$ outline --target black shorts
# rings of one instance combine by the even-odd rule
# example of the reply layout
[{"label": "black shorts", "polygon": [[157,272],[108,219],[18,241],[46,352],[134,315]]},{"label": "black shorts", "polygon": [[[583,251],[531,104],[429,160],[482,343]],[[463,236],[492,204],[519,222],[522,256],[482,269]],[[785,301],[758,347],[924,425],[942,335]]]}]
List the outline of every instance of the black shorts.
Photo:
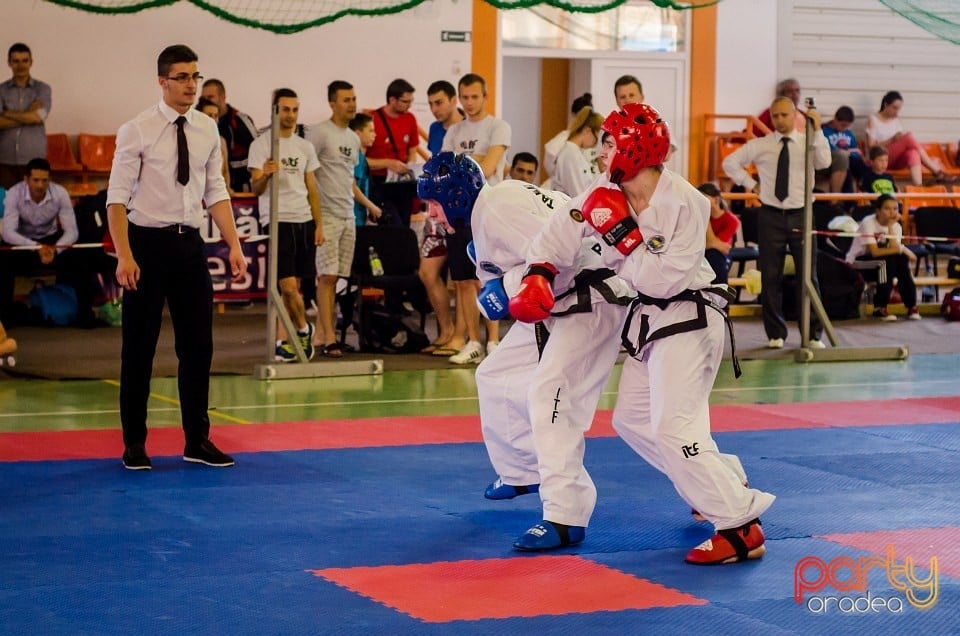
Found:
[{"label": "black shorts", "polygon": [[278,280],[291,277],[312,279],[316,277],[315,255],[316,251],[315,240],[315,222],[311,220],[303,223],[278,222],[277,261],[277,276]]},{"label": "black shorts", "polygon": [[472,239],[472,231],[468,226],[457,230],[454,234],[448,234],[446,238],[447,246],[447,263],[451,280],[458,281],[477,280],[476,267],[468,257],[466,249],[467,245]]}]

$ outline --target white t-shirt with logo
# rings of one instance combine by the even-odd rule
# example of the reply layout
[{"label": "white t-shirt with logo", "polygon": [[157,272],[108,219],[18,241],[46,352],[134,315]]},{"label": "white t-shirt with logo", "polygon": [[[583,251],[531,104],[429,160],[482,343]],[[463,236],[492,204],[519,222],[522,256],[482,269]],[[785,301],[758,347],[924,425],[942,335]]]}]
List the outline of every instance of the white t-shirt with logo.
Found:
[{"label": "white t-shirt with logo", "polygon": [[[283,222],[300,223],[312,220],[312,215],[308,200],[304,174],[313,172],[319,164],[312,145],[304,139],[296,135],[279,138],[279,156],[280,168],[273,178],[275,188],[279,183],[278,206],[278,220]],[[270,157],[271,143],[270,134],[258,136],[249,147],[248,167],[260,169]],[[266,225],[270,219],[270,185],[259,198],[259,216],[261,225]]]},{"label": "white t-shirt with logo", "polygon": [[309,126],[304,136],[313,146],[319,163],[315,174],[319,189],[322,214],[342,219],[354,218],[354,203],[353,190],[355,166],[359,163],[360,147],[359,136],[347,127],[341,128],[329,119],[318,124]]},{"label": "white t-shirt with logo", "polygon": [[[453,125],[448,129],[443,142],[442,151],[451,151],[457,154],[486,155],[490,147],[501,145],[508,149],[511,143],[511,129],[508,123],[491,115],[487,115],[484,119],[475,122],[465,119]],[[502,181],[506,159],[505,151],[493,173],[487,179],[487,184],[494,185]]]}]

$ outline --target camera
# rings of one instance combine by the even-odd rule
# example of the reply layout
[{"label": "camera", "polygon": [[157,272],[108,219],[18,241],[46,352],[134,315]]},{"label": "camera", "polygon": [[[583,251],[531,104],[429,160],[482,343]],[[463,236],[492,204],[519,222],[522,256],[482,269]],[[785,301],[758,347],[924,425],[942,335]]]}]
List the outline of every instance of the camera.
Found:
[{"label": "camera", "polygon": [[805,97],[805,105],[807,109],[812,109],[816,108],[815,100],[811,97],[807,97],[806,99]]}]

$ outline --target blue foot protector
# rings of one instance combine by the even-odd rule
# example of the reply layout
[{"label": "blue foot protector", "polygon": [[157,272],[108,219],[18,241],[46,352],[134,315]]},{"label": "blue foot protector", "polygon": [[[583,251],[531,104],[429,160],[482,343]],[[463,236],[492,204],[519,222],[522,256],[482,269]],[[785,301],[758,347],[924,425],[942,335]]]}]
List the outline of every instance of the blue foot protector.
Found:
[{"label": "blue foot protector", "polygon": [[578,526],[569,526],[544,520],[530,528],[514,542],[514,547],[519,550],[526,551],[546,551],[577,544],[583,541],[585,537],[585,528]]},{"label": "blue foot protector", "polygon": [[498,478],[487,487],[484,494],[485,498],[493,500],[499,500],[512,499],[521,495],[537,493],[539,490],[539,484],[525,485],[516,486],[504,484],[501,478]]}]

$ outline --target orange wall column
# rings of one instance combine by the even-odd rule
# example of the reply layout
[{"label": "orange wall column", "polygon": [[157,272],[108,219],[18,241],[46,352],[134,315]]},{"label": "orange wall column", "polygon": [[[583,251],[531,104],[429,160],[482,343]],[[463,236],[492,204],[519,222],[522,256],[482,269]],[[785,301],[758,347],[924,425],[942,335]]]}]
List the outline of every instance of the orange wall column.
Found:
[{"label": "orange wall column", "polygon": [[[563,99],[557,99],[558,96],[566,96],[569,92],[569,78],[570,60],[557,58],[543,58],[541,62],[540,113],[540,147],[535,152],[542,161],[542,151],[544,144],[560,131],[568,127],[569,107]],[[540,177],[541,181],[548,177],[542,163],[540,169]]]},{"label": "orange wall column", "polygon": [[689,121],[690,140],[688,169],[689,179],[694,185],[701,183],[707,176],[701,172],[706,151],[705,144],[706,136],[704,115],[715,112],[717,32],[717,6],[713,6],[691,10],[690,90]]},{"label": "orange wall column", "polygon": [[483,0],[473,0],[471,45],[472,44],[470,72],[479,74],[486,80],[487,90],[487,98],[486,102],[487,110],[490,114],[496,114],[496,96],[499,34],[498,29],[498,9]]}]

